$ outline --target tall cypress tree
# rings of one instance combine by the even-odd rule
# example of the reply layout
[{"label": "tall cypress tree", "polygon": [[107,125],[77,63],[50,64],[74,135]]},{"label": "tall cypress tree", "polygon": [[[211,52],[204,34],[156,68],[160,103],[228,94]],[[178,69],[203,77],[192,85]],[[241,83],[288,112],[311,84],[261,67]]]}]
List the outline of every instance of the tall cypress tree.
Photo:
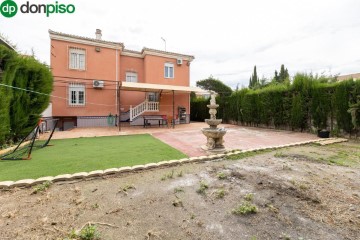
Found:
[{"label": "tall cypress tree", "polygon": [[284,67],[284,64],[282,64],[280,70],[279,74],[276,69],[275,72],[275,73],[273,81],[280,83],[286,82],[285,81],[285,80],[290,78],[289,77],[288,69]]},{"label": "tall cypress tree", "polygon": [[275,70],[274,79],[275,82],[278,82],[279,80],[279,78],[277,70]]},{"label": "tall cypress tree", "polygon": [[281,83],[285,81],[285,79],[289,78],[288,70],[286,69],[285,68],[283,63],[281,66],[279,77],[279,82],[281,82]]},{"label": "tall cypress tree", "polygon": [[[0,82],[6,86],[0,86],[0,146],[8,141],[17,140],[27,134],[37,123],[41,113],[48,105],[50,97],[46,94],[51,94],[53,78],[49,67],[41,63],[32,57],[25,57],[20,55],[15,52],[0,45],[0,67],[2,71]],[[29,91],[41,92],[45,94],[38,94]],[[7,86],[17,87],[15,90]]]},{"label": "tall cypress tree", "polygon": [[259,79],[257,75],[256,65],[255,64],[254,69],[252,76],[250,77],[249,88],[253,89],[254,88],[259,85]]}]

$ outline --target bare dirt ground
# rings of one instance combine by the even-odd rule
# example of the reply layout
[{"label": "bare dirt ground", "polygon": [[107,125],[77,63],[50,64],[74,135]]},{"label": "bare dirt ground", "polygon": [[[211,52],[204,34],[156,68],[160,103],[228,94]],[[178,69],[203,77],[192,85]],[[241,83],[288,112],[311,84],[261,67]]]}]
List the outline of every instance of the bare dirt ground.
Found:
[{"label": "bare dirt ground", "polygon": [[[349,239],[360,239],[360,145],[358,141],[324,146],[309,145],[284,149],[260,154],[237,160],[224,159],[195,164],[186,164],[177,167],[158,169],[99,179],[69,183],[55,183],[46,190],[33,195],[33,189],[15,189],[0,192],[0,239],[66,239],[73,229],[80,229],[88,222],[94,223],[102,239],[242,239],[246,240],[279,239],[313,240],[318,239],[334,240]],[[257,213],[241,214],[234,214],[233,210],[246,201],[257,208]]]}]

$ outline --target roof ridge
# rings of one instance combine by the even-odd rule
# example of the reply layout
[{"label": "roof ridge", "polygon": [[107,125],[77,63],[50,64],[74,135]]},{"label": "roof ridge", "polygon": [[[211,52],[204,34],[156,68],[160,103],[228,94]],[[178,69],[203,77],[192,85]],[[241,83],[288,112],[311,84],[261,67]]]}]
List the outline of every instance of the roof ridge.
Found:
[{"label": "roof ridge", "polygon": [[124,52],[128,52],[142,54],[142,51],[138,51],[124,48],[123,50]]},{"label": "roof ridge", "polygon": [[117,42],[102,40],[93,38],[85,37],[77,35],[70,34],[59,32],[54,31],[50,29],[48,30],[49,34],[61,35],[62,36],[75,38],[85,40],[96,42],[103,43],[108,43],[118,45],[122,45],[120,46],[124,47],[124,44],[121,42]]},{"label": "roof ridge", "polygon": [[160,50],[146,47],[144,47],[141,52],[143,53],[144,51],[149,50],[147,51],[152,51],[165,54],[176,55],[180,55],[192,58],[196,58],[192,55],[184,54],[172,52]]},{"label": "roof ridge", "polygon": [[73,38],[99,43],[110,44],[117,45],[122,47],[122,51],[132,53],[138,54],[142,54],[146,51],[148,51],[154,53],[163,54],[167,55],[180,56],[188,58],[189,58],[191,62],[192,60],[196,58],[192,55],[178,53],[166,51],[164,51],[156,49],[144,47],[141,51],[137,51],[128,49],[127,50],[122,42],[116,42],[103,40],[92,38],[86,37],[70,34],[59,32],[54,31],[50,29],[48,30],[49,34],[52,34],[60,36]]}]

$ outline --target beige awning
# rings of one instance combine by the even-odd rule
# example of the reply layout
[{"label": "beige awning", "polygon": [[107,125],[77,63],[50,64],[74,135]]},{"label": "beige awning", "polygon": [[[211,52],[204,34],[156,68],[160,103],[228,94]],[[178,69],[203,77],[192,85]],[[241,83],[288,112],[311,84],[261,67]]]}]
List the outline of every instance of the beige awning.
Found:
[{"label": "beige awning", "polygon": [[171,91],[186,93],[194,92],[198,93],[209,92],[207,91],[197,87],[176,86],[172,85],[151,84],[147,83],[123,82],[122,82],[122,84],[120,88],[121,90],[136,91],[148,92],[155,91],[162,91],[163,93],[168,92],[173,92]]}]

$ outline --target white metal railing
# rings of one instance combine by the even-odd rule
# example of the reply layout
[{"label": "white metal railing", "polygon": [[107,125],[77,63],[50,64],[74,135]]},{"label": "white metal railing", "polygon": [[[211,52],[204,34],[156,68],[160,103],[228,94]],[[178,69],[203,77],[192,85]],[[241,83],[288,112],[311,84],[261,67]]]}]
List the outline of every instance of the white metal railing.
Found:
[{"label": "white metal railing", "polygon": [[145,100],[145,101],[134,107],[130,106],[130,121],[131,121],[135,118],[139,116],[145,112],[155,112],[159,111],[159,102],[150,102],[147,100]]}]

